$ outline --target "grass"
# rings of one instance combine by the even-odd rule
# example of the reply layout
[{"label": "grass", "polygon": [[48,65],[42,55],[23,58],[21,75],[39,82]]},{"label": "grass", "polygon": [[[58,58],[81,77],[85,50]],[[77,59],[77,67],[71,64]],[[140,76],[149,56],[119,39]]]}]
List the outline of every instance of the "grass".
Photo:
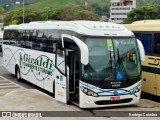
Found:
[{"label": "grass", "polygon": [[[37,11],[42,11],[46,10],[46,7],[54,8],[58,8],[66,4],[73,3],[78,4],[85,5],[85,2],[87,2],[89,6],[90,5],[94,3],[99,4],[101,6],[109,6],[110,4],[110,0],[33,0],[31,1],[34,3],[25,5],[25,8],[29,8],[33,9]],[[18,5],[15,5],[11,6],[9,10],[18,9],[22,9],[22,4]]]},{"label": "grass", "polygon": [[27,5],[28,8],[31,8],[37,10],[37,11],[41,11],[47,7],[58,8],[63,5],[70,3],[75,3],[75,0],[40,0],[40,1],[33,4]]}]

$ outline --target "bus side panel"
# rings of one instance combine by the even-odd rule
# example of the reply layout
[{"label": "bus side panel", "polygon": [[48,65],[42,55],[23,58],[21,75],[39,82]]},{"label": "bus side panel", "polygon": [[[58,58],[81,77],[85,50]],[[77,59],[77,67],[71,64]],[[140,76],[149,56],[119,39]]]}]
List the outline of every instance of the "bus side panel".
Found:
[{"label": "bus side panel", "polygon": [[[34,66],[30,68],[29,77],[28,81],[34,84],[35,85],[37,85],[36,77],[37,71],[36,73],[37,66]],[[33,60],[34,63],[36,58],[35,55],[39,53],[37,52],[39,51],[31,50],[30,51],[28,54],[30,55],[30,59],[34,59]],[[31,63],[31,65],[32,65],[32,64]]]},{"label": "bus side panel", "polygon": [[53,73],[55,69],[55,64],[54,66],[55,60],[55,54],[51,53],[47,53],[45,52],[39,51],[23,48],[7,45],[3,45],[3,50],[4,54],[3,59],[3,65],[10,73],[15,74],[15,68],[16,64],[18,65],[21,72],[21,78],[25,79],[25,80],[30,82],[38,86],[47,90],[48,91],[53,92],[53,85],[54,77]]},{"label": "bus side panel", "polygon": [[31,65],[30,60],[31,62],[30,58],[31,60],[31,52],[32,54],[31,50],[29,50],[25,48],[21,48],[17,47],[17,50],[19,55],[16,56],[18,65],[19,65],[21,72],[21,78],[25,79],[25,80],[30,82],[29,77],[29,75],[31,71],[30,67]]},{"label": "bus side panel", "polygon": [[157,84],[156,88],[157,92],[157,96],[159,96],[160,98],[160,75],[158,74],[156,74],[156,86]]},{"label": "bus side panel", "polygon": [[55,55],[52,53],[48,53],[40,51],[32,50],[31,49],[30,55],[31,55],[30,59],[33,59],[32,62],[31,72],[29,74],[29,81],[34,84],[42,88],[43,88],[48,91],[53,92],[53,83],[54,79],[53,76],[54,78],[53,72],[55,69],[54,65],[55,61]]},{"label": "bus side panel", "polygon": [[31,58],[33,58],[33,65],[31,69],[30,76],[29,78],[31,82],[42,88],[44,88],[44,77],[46,76],[43,71],[44,71],[43,66],[43,62],[45,61],[43,57],[41,56],[43,56],[43,52],[38,51],[34,50],[32,50],[32,54]]},{"label": "bus side panel", "polygon": [[56,77],[54,73],[55,73],[55,68],[56,70],[55,65],[55,54],[53,54],[47,53],[47,54],[49,58],[48,58],[50,62],[48,64],[49,68],[44,80],[44,89],[45,89],[50,92],[53,93],[53,89],[54,81]]},{"label": "bus side panel", "polygon": [[142,91],[148,93],[155,95],[156,95],[156,88],[155,90],[156,84],[156,75],[154,73],[144,72],[143,70],[142,75]]},{"label": "bus side panel", "polygon": [[18,62],[19,65],[19,57],[18,59],[19,55],[18,57],[19,53],[19,50],[18,52],[17,47],[6,45],[3,44],[3,65],[10,73],[15,74],[15,66]]}]

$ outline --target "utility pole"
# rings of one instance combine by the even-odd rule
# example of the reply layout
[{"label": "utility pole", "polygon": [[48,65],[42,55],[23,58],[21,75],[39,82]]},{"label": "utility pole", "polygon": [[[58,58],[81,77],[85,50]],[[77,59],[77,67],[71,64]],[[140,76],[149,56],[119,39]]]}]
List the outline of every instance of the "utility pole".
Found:
[{"label": "utility pole", "polygon": [[45,7],[47,10],[47,22],[49,18],[48,11],[49,13],[49,7]]},{"label": "utility pole", "polygon": [[24,22],[24,0],[23,1],[23,24]]}]

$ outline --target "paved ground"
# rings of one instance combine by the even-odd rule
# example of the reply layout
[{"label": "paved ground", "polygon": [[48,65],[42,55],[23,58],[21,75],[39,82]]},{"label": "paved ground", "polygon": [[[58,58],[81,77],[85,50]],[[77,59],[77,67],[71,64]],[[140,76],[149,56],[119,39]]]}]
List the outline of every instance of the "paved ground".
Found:
[{"label": "paved ground", "polygon": [[[0,67],[1,76],[0,77],[0,111],[6,111],[10,112],[11,111],[17,111],[21,112],[26,111],[59,111],[58,113],[54,112],[50,113],[51,116],[51,114],[62,115],[62,116],[68,112],[62,112],[65,111],[72,111],[68,114],[76,115],[74,114],[83,115],[84,113],[84,116],[86,115],[89,117],[55,117],[49,118],[50,117],[38,118],[30,118],[28,119],[37,120],[48,120],[53,119],[60,120],[64,119],[65,120],[71,120],[75,119],[78,120],[82,119],[86,120],[90,119],[97,120],[105,120],[109,119],[114,120],[122,120],[126,119],[133,120],[138,120],[136,119],[145,120],[147,119],[152,120],[160,120],[160,118],[156,117],[112,117],[112,114],[116,114],[116,113],[120,112],[121,115],[126,113],[122,111],[141,111],[145,113],[148,111],[160,111],[160,103],[154,102],[150,100],[145,99],[141,99],[139,104],[130,106],[119,107],[107,108],[94,109],[82,110],[78,107],[73,105],[74,104],[64,104],[55,100],[54,98],[49,95],[45,93],[40,91],[38,88],[33,85],[26,83],[17,83],[14,76],[9,73],[2,67]],[[24,120],[28,118],[21,118],[17,117],[19,118],[0,118],[1,119],[5,120],[5,119],[9,120],[13,119]],[[97,116],[102,113],[111,114],[106,117],[97,117]],[[26,84],[28,85],[26,88]]]},{"label": "paved ground", "polygon": [[17,84],[13,83],[13,82],[8,80],[5,78],[1,76],[0,77],[0,96],[4,96],[6,93],[10,93],[12,91],[21,90],[25,89],[23,87]]}]

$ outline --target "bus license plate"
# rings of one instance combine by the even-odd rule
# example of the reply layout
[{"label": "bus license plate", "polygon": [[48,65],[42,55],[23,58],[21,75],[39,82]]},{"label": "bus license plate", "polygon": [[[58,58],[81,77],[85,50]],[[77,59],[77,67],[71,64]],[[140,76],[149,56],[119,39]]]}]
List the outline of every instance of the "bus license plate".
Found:
[{"label": "bus license plate", "polygon": [[110,100],[113,101],[119,101],[120,99],[119,95],[118,97],[110,97]]}]

